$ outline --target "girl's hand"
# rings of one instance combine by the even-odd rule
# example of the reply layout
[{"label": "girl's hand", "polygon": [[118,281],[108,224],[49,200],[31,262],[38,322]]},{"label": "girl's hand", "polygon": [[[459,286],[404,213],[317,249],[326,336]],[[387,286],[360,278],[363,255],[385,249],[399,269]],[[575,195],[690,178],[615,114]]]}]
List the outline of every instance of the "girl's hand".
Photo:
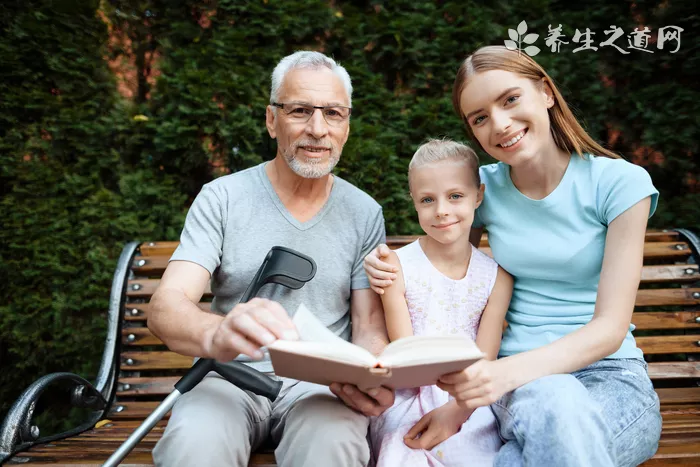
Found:
[{"label": "girl's hand", "polygon": [[404,437],[404,441],[407,446],[414,449],[421,449],[430,450],[439,444],[460,431],[461,427],[469,417],[473,411],[464,409],[458,406],[454,401],[451,401],[441,407],[435,409],[422,417],[418,422]]},{"label": "girl's hand", "polygon": [[449,393],[454,398],[458,405],[466,409],[474,409],[494,403],[505,394],[515,388],[511,386],[509,372],[506,367],[507,363],[504,359],[492,361],[483,359],[473,364],[463,371],[442,376],[438,381],[437,386]]},{"label": "girl's hand", "polygon": [[386,244],[379,244],[370,254],[366,256],[363,262],[363,266],[369,279],[372,290],[381,295],[384,291],[383,288],[390,286],[397,277],[395,273],[399,271],[396,267],[383,261],[388,257],[391,251]]}]

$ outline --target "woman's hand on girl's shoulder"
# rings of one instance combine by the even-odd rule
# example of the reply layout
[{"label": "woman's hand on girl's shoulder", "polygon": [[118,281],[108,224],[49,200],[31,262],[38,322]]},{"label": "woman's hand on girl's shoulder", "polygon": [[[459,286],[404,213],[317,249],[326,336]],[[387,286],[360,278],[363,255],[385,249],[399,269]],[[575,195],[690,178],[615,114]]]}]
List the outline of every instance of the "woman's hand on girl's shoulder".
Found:
[{"label": "woman's hand on girl's shoulder", "polygon": [[373,290],[380,295],[384,293],[383,289],[390,286],[397,277],[396,273],[399,271],[398,265],[391,264],[399,260],[392,261],[392,250],[385,244],[380,244],[369,254],[365,258],[363,262],[363,266],[369,279],[370,285]]}]

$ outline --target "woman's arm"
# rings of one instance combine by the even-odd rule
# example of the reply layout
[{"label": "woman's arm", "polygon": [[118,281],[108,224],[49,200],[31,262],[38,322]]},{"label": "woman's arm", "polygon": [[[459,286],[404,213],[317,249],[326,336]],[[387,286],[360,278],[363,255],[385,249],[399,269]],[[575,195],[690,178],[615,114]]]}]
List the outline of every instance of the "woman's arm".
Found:
[{"label": "woman's arm", "polygon": [[397,254],[392,250],[386,258],[387,263],[396,268],[396,278],[391,285],[384,289],[384,293],[380,295],[383,306],[387,330],[390,341],[394,341],[402,337],[413,336],[412,325],[405,297],[405,285],[401,265]]},{"label": "woman's arm", "polygon": [[506,271],[499,267],[498,270],[495,283],[481,318],[477,334],[476,341],[477,346],[485,353],[488,360],[496,360],[501,342],[504,320],[511,299],[513,287],[513,279]]},{"label": "woman's arm", "polygon": [[641,275],[646,227],[651,200],[647,197],[617,217],[609,224],[594,315],[591,321],[574,332],[548,345],[481,365],[473,365],[462,372],[442,377],[439,386],[451,393],[459,403],[466,407],[472,408],[492,404],[504,394],[538,378],[548,375],[570,373],[587,366],[617,351],[625,337],[630,323]]}]

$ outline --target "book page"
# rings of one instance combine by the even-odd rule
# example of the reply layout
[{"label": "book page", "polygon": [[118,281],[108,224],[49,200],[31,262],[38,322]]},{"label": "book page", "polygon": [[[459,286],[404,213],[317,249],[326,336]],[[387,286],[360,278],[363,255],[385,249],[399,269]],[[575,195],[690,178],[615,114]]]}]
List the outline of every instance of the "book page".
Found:
[{"label": "book page", "polygon": [[292,319],[300,336],[300,341],[292,341],[278,340],[267,347],[300,355],[307,355],[370,367],[376,366],[377,360],[373,354],[363,348],[348,342],[336,335],[320,322],[302,303]]},{"label": "book page", "polygon": [[381,367],[396,367],[429,363],[437,363],[468,359],[478,359],[483,358],[483,354],[471,339],[465,336],[409,336],[397,340],[389,344],[379,357]]},{"label": "book page", "polygon": [[331,343],[339,341],[346,343],[348,342],[339,337],[331,331],[317,318],[313,314],[304,304],[300,304],[295,313],[292,320],[296,327],[301,341],[318,342],[324,342]]}]

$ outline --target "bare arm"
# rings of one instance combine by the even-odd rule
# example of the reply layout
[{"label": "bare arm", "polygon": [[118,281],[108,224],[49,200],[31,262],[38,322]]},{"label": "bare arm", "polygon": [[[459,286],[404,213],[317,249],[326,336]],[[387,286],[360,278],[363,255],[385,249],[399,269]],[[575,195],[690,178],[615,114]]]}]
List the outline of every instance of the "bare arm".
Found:
[{"label": "bare arm", "polygon": [[161,339],[171,350],[184,355],[207,357],[208,351],[205,347],[205,335],[217,328],[223,320],[223,316],[201,310],[196,304],[200,301],[210,278],[209,272],[203,267],[198,264],[186,261],[173,261],[168,264],[161,281],[150,302],[150,308],[147,318],[148,327],[154,335]]},{"label": "bare arm", "polygon": [[511,299],[513,287],[513,278],[499,266],[495,283],[481,318],[477,335],[476,342],[477,346],[487,355],[487,359],[492,360],[496,360],[501,342],[504,320]]},{"label": "bare arm", "polygon": [[375,355],[379,355],[388,343],[384,315],[380,297],[370,289],[357,289],[351,291],[352,342],[370,351]]},{"label": "bare arm", "polygon": [[[370,289],[360,289],[351,291],[351,307],[353,343],[362,347],[377,355],[386,347],[388,341],[381,302],[377,294]],[[331,391],[348,406],[368,416],[378,416],[394,404],[394,392],[384,387],[373,388],[365,393],[356,386],[349,384],[332,383],[329,387]]]},{"label": "bare arm", "polygon": [[390,286],[384,289],[384,293],[380,296],[383,307],[387,330],[390,341],[394,341],[402,337],[412,336],[413,332],[412,325],[405,297],[405,285],[402,270],[398,256],[393,250],[385,260],[397,269],[396,275],[397,277]]},{"label": "bare arm", "polygon": [[298,338],[295,328],[282,306],[269,300],[255,298],[246,303],[236,305],[225,317],[201,310],[197,305],[209,280],[209,272],[198,264],[185,261],[170,262],[156,291],[151,298],[151,305],[147,319],[148,328],[172,350],[184,355],[216,359],[220,361],[230,361],[242,353],[256,359],[262,358],[261,346],[270,344],[277,338],[294,339]]}]

